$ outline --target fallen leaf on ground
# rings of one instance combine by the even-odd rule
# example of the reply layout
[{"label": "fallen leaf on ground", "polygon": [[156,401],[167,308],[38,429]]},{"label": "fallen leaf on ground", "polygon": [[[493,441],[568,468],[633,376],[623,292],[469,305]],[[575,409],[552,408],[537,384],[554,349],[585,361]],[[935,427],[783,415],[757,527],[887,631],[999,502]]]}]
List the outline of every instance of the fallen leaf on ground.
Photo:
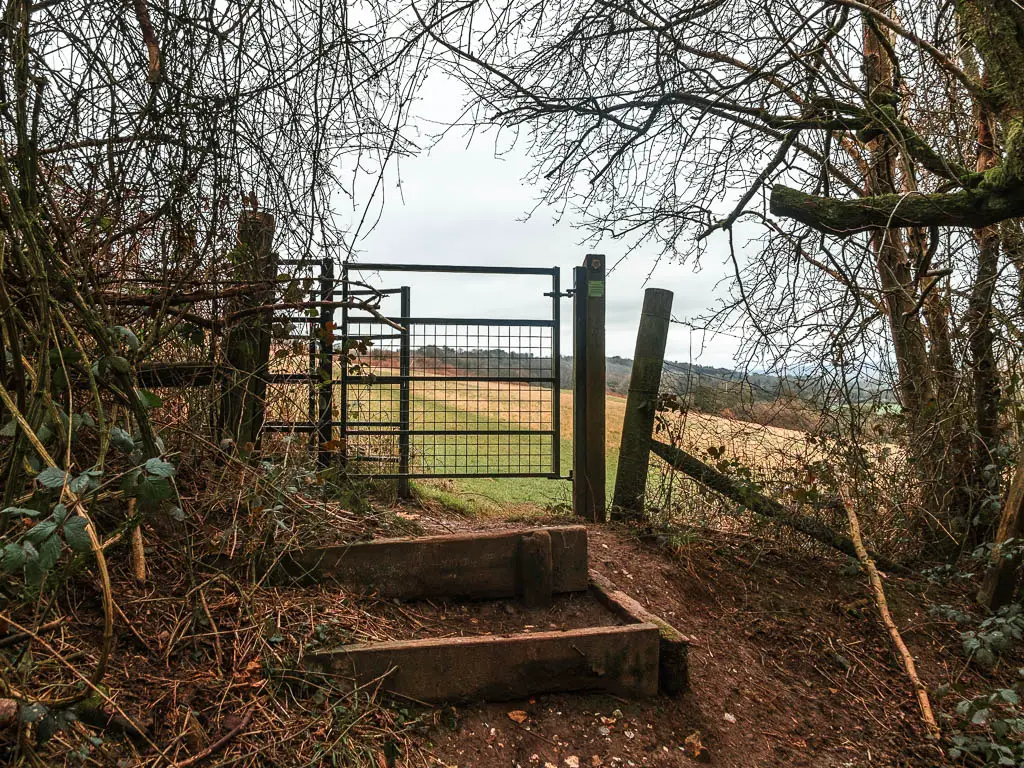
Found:
[{"label": "fallen leaf on ground", "polygon": [[529,718],[526,712],[522,710],[514,710],[508,712],[508,717],[515,722],[520,724],[524,722]]},{"label": "fallen leaf on ground", "polygon": [[702,762],[708,761],[710,756],[702,743],[700,731],[696,731],[688,736],[684,739],[683,750],[686,755]]}]

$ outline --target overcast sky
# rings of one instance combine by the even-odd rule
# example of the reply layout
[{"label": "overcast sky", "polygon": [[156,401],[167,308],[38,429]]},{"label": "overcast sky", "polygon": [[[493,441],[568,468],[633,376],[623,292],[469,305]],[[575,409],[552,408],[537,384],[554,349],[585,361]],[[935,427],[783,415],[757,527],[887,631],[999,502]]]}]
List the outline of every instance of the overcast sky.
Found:
[{"label": "overcast sky", "polygon": [[[554,210],[541,208],[523,220],[535,206],[539,191],[522,182],[531,164],[524,151],[514,148],[495,158],[494,136],[479,136],[469,144],[463,133],[453,131],[428,152],[400,162],[401,188],[392,179],[385,191],[383,214],[375,230],[357,244],[360,262],[561,267],[563,289],[571,287],[572,267],[580,265],[586,253],[603,253],[609,266],[620,261],[626,246],[610,239],[597,245],[581,244],[584,234],[568,219],[554,224]],[[655,268],[656,248],[634,253],[607,276],[607,354],[632,357],[644,287],[666,288],[675,292],[673,315],[681,320],[712,306],[722,291],[715,286],[727,274],[723,255],[705,254],[700,271],[664,260]],[[541,295],[551,287],[538,278],[506,278],[404,274],[398,283],[395,277],[363,275],[381,287],[411,286],[413,316],[496,317],[528,318],[548,316],[550,301]],[[731,368],[736,341],[729,338],[706,339],[675,323],[670,331],[667,358]],[[427,84],[421,113],[439,121],[457,114],[462,95],[457,85],[437,79]],[[571,301],[563,300],[563,354],[571,351]]]}]

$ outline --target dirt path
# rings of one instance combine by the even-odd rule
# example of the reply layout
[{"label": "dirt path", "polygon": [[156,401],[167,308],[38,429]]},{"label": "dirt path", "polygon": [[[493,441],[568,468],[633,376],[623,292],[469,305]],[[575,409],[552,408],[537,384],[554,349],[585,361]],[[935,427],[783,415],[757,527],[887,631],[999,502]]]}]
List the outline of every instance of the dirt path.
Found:
[{"label": "dirt path", "polygon": [[[761,551],[756,542],[739,539],[706,540],[681,546],[678,556],[669,556],[662,545],[644,544],[612,528],[590,527],[590,565],[692,638],[690,653],[692,692],[678,700],[662,697],[646,701],[627,701],[604,695],[560,695],[456,709],[457,729],[437,728],[420,744],[444,766],[689,766],[862,766],[937,765],[940,757],[922,746],[910,688],[894,663],[858,577],[842,575],[840,562]],[[933,655],[940,627],[908,614],[919,601],[891,579],[890,595],[926,677],[941,670]],[[438,531],[470,524],[443,520]],[[486,527],[473,522],[472,528],[509,526],[508,521],[493,521]]]}]

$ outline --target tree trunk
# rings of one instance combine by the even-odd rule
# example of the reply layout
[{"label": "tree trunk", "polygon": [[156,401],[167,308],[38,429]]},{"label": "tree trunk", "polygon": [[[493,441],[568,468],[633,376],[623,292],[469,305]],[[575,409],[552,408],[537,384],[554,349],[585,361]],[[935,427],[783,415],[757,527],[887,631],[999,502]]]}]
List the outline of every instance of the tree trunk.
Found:
[{"label": "tree trunk", "polygon": [[[224,347],[229,371],[221,406],[222,424],[241,452],[248,453],[257,448],[263,426],[271,339],[271,319],[268,312],[256,312],[243,317],[229,329]],[[251,308],[270,305],[274,297],[274,282],[276,278],[276,259],[272,247],[275,225],[274,217],[267,212],[254,212],[241,215],[238,227],[238,246],[232,251],[233,277],[236,282],[253,286],[251,292],[233,298],[229,304],[228,315]]]},{"label": "tree trunk", "polygon": [[1008,603],[1013,599],[1018,581],[1021,559],[1020,555],[1009,555],[1003,551],[1003,544],[1010,538],[1019,541],[1024,534],[1024,454],[1021,454],[1004,504],[989,567],[978,595],[978,601],[992,611]]},{"label": "tree trunk", "polygon": [[[999,421],[1000,387],[994,352],[994,333],[992,329],[992,303],[997,281],[1000,250],[999,228],[992,226],[974,230],[974,234],[978,247],[978,266],[968,305],[967,317],[971,372],[973,381],[975,432],[973,484],[981,496],[974,519],[973,528],[980,531],[988,530],[994,521],[986,512],[991,506],[984,504],[985,499],[999,496],[1001,468],[997,450],[1000,438]],[[995,166],[998,161],[995,149],[995,140],[991,115],[984,106],[978,106],[978,171],[984,171]]]}]

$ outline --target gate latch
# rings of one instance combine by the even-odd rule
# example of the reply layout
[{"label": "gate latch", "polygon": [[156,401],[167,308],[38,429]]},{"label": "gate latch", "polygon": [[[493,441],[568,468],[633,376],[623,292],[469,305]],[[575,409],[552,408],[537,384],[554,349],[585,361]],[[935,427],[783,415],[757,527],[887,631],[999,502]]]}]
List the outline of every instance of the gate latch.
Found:
[{"label": "gate latch", "polygon": [[575,294],[575,289],[568,289],[567,291],[558,293],[553,291],[551,292],[546,292],[542,295],[546,297],[559,298],[572,298]]}]

